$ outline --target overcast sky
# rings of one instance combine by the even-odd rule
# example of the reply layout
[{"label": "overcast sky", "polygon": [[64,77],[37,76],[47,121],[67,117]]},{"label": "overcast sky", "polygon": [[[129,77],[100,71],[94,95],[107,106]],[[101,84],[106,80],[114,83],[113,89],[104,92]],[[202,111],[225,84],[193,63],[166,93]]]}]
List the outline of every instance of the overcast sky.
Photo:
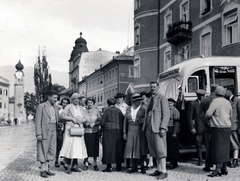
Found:
[{"label": "overcast sky", "polygon": [[133,0],[0,0],[0,66],[7,65],[15,65],[19,59],[19,54],[22,63],[26,66],[33,66],[37,60],[38,50],[38,46],[42,50],[45,45],[46,48],[47,60],[51,69],[68,71],[68,60],[75,44],[75,40],[80,37],[80,32],[83,33],[82,37],[86,39],[89,51],[95,51],[101,48],[105,50],[114,52],[118,51],[122,52],[124,48],[133,46],[133,36],[134,32],[133,25]]}]

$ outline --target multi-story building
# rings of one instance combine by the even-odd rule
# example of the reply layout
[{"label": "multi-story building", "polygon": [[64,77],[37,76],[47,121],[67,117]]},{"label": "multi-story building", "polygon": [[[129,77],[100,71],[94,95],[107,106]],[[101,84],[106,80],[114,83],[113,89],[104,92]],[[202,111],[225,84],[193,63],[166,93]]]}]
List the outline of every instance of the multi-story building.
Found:
[{"label": "multi-story building", "polygon": [[201,0],[197,1],[193,0],[157,0],[153,1],[143,0],[135,0],[134,21],[135,37],[134,73],[134,86],[136,90],[142,90],[146,88],[151,80],[157,80],[157,74],[165,70],[178,63],[199,55],[210,56],[240,56],[240,19],[238,18],[240,14],[240,0]]},{"label": "multi-story building", "polygon": [[79,87],[79,94],[86,97],[92,96],[95,97],[97,107],[101,108],[107,106],[107,102],[106,102],[108,98],[113,97],[120,92],[126,94],[133,91],[133,47],[124,52],[101,66],[91,74],[78,83]]},{"label": "multi-story building", "polygon": [[8,117],[8,116],[9,110],[8,112],[9,106],[9,89],[10,83],[9,85],[9,80],[1,76],[0,77],[0,122],[3,119],[7,119]]}]

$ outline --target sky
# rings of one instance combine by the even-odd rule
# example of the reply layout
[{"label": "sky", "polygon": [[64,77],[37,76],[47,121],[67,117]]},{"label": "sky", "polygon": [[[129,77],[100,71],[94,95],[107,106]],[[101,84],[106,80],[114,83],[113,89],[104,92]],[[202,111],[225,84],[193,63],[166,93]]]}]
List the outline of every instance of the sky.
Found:
[{"label": "sky", "polygon": [[75,44],[75,40],[80,37],[80,32],[82,32],[82,36],[87,42],[88,51],[95,51],[99,49],[114,52],[118,51],[122,52],[127,47],[133,46],[134,37],[133,18],[133,0],[0,0],[0,66],[9,65],[16,65],[19,58],[24,66],[33,66],[37,60],[39,46],[41,54],[45,46],[47,59],[50,70],[53,69],[61,71],[68,71],[68,60]]}]

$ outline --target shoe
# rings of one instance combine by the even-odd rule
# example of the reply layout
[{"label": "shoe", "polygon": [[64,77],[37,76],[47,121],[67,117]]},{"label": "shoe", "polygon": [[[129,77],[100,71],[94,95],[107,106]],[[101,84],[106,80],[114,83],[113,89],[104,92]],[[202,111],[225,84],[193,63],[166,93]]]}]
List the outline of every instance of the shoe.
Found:
[{"label": "shoe", "polygon": [[168,177],[168,173],[165,173],[161,172],[161,174],[157,177],[157,181],[158,180],[164,179]]},{"label": "shoe", "polygon": [[81,172],[82,170],[76,167],[72,167],[71,170],[71,171],[76,172]]},{"label": "shoe", "polygon": [[203,161],[202,160],[198,160],[198,161],[197,165],[200,166],[204,165],[203,164]]},{"label": "shoe", "polygon": [[50,176],[54,176],[57,175],[49,170],[45,172],[47,173],[46,174]]},{"label": "shoe", "polygon": [[40,176],[44,178],[48,178],[48,176],[46,172],[47,171],[40,171]]},{"label": "shoe", "polygon": [[149,174],[149,176],[158,176],[163,172],[160,172],[157,170],[153,173]]},{"label": "shoe", "polygon": [[152,170],[153,168],[153,166],[145,166],[145,170]]},{"label": "shoe", "polygon": [[178,167],[178,163],[177,162],[173,162],[171,163],[170,163],[169,167],[167,169],[169,170],[174,169]]},{"label": "shoe", "polygon": [[60,164],[61,166],[62,164],[66,171],[67,169],[67,167],[64,162],[61,161]]},{"label": "shoe", "polygon": [[72,173],[70,165],[69,167],[68,165],[66,173],[69,174],[71,174]]},{"label": "shoe", "polygon": [[211,174],[207,175],[210,177],[221,176],[221,172],[214,170]]},{"label": "shoe", "polygon": [[84,170],[88,170],[89,162],[84,159],[83,165],[84,164],[85,165],[84,168]]},{"label": "shoe", "polygon": [[146,171],[144,166],[141,166],[141,172],[142,174],[146,174]]},{"label": "shoe", "polygon": [[208,172],[213,171],[209,168],[211,167],[204,167],[203,170],[204,171]]},{"label": "shoe", "polygon": [[102,172],[111,172],[112,170],[112,168],[110,167],[105,168],[107,169],[102,170]]},{"label": "shoe", "polygon": [[95,171],[99,171],[99,169],[97,165],[94,165],[93,167]]},{"label": "shoe", "polygon": [[57,162],[55,162],[55,167],[58,167],[56,168],[60,167],[59,163]]},{"label": "shoe", "polygon": [[133,166],[132,168],[127,171],[127,173],[131,173],[138,172],[138,170],[137,166]]},{"label": "shoe", "polygon": [[227,175],[228,173],[228,172],[227,168],[221,168],[221,174],[223,175]]},{"label": "shoe", "polygon": [[116,167],[116,171],[122,171],[122,167]]},{"label": "shoe", "polygon": [[234,168],[238,166],[238,159],[233,159],[233,161],[230,166],[230,168]]}]

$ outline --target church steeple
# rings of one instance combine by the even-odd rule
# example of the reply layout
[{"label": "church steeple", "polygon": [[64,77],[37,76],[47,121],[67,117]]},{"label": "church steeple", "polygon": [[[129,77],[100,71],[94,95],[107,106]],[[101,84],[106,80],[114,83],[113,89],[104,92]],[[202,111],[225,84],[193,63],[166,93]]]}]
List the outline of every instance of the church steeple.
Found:
[{"label": "church steeple", "polygon": [[18,70],[16,71],[21,71],[25,68],[24,67],[20,60],[19,61],[15,66],[15,68]]}]

